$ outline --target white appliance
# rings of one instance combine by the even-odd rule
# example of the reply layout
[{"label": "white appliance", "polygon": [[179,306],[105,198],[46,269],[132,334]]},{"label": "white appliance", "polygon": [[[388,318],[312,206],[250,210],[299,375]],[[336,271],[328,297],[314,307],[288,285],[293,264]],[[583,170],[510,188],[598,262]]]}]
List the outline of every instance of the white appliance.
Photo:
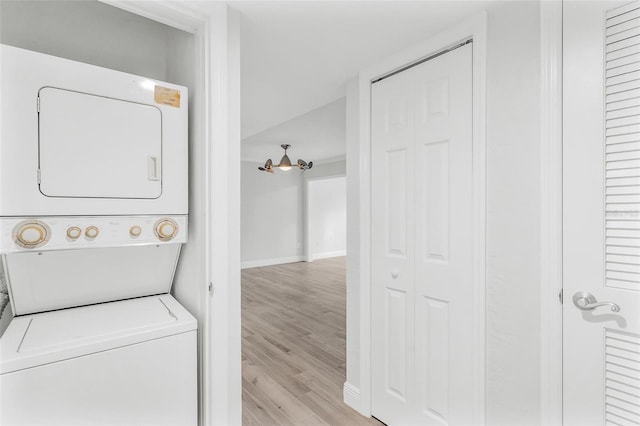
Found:
[{"label": "white appliance", "polygon": [[187,88],[0,44],[0,277],[8,289],[13,318],[0,338],[0,425],[51,425],[195,425],[197,421],[197,322],[169,293],[182,244],[187,242],[187,182]]},{"label": "white appliance", "polygon": [[188,92],[184,87],[0,44],[0,108],[2,123],[0,133],[0,216],[121,215],[181,215],[187,213],[187,114]]},{"label": "white appliance", "polygon": [[197,379],[195,374],[196,344],[195,319],[174,299],[166,294],[162,295],[16,317],[3,335],[0,349],[1,365],[1,399],[0,424],[7,425],[197,425]]}]

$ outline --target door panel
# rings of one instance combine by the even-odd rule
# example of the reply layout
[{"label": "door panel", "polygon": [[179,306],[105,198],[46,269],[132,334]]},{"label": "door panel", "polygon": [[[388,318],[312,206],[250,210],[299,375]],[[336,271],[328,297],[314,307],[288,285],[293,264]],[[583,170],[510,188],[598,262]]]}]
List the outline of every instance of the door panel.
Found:
[{"label": "door panel", "polygon": [[162,152],[162,119],[160,110],[152,106],[44,86],[39,93],[39,162],[41,175],[40,190],[44,195],[56,197],[111,198],[132,198],[151,199],[159,197],[162,191],[161,178]]},{"label": "door panel", "polygon": [[407,353],[407,301],[406,292],[393,289],[388,286],[386,289],[385,332],[385,336],[386,358],[384,363],[385,369],[385,390],[396,398],[402,401],[406,401],[407,395],[407,378],[406,374],[408,354]]},{"label": "door panel", "polygon": [[424,233],[420,235],[422,244],[424,244],[424,257],[422,261],[448,262],[449,234],[449,140],[439,142],[429,143],[421,145],[424,160],[422,164],[424,168],[424,191],[422,199],[426,217],[422,218],[425,222]]},{"label": "door panel", "polygon": [[450,355],[449,348],[450,344],[449,339],[449,303],[444,301],[425,297],[421,297],[421,306],[416,310],[423,313],[422,318],[424,322],[416,327],[425,331],[417,349],[417,353],[422,355],[423,359],[422,377],[415,377],[419,383],[417,393],[421,396],[420,403],[420,408],[423,414],[439,423],[446,424],[449,418],[449,359]]},{"label": "door panel", "polygon": [[[472,424],[472,361],[469,348],[472,343],[472,67],[472,46],[469,44],[374,84],[372,90],[372,310],[372,406],[374,415],[390,425]],[[394,392],[381,375],[382,370],[404,374],[405,393]],[[391,318],[392,312],[385,308],[390,293],[399,299],[401,291],[404,311]],[[393,331],[399,335],[384,341],[376,337],[377,330]],[[385,240],[397,242],[385,251]],[[405,345],[401,348],[383,346],[389,344]],[[404,242],[406,249],[399,250]]]},{"label": "door panel", "polygon": [[407,256],[407,223],[406,219],[407,211],[407,205],[406,192],[407,184],[406,175],[402,173],[395,173],[395,171],[407,169],[407,151],[405,148],[386,152],[387,161],[388,181],[386,187],[387,205],[389,209],[386,219],[387,239],[387,255]]},{"label": "door panel", "polygon": [[[563,186],[564,293],[563,314],[563,416],[565,425],[640,424],[640,179],[640,77],[638,73],[640,56],[640,2],[625,5],[615,1],[565,2],[563,17],[563,110]],[[584,305],[596,301],[616,303],[592,308]],[[588,292],[594,299],[586,299],[581,292]]]}]

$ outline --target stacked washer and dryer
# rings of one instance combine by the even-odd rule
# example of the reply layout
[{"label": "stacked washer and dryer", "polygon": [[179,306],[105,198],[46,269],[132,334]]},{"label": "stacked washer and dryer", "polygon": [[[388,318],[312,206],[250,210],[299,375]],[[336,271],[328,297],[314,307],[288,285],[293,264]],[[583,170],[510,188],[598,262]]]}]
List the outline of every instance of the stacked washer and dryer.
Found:
[{"label": "stacked washer and dryer", "polygon": [[13,318],[0,338],[0,424],[165,425],[197,424],[197,352],[196,321],[170,294],[181,245],[187,242],[188,165],[187,134],[187,91],[184,87],[0,44],[0,260]]}]

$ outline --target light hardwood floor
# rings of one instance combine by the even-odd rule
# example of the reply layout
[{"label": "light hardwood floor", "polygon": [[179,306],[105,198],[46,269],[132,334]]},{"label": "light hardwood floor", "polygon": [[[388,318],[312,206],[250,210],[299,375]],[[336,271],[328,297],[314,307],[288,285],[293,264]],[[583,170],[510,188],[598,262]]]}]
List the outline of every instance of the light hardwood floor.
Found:
[{"label": "light hardwood floor", "polygon": [[383,425],[374,419],[364,418],[342,402],[342,390],[345,379],[345,338],[346,322],[345,257],[313,261],[242,270],[242,345],[243,389],[243,425]]}]

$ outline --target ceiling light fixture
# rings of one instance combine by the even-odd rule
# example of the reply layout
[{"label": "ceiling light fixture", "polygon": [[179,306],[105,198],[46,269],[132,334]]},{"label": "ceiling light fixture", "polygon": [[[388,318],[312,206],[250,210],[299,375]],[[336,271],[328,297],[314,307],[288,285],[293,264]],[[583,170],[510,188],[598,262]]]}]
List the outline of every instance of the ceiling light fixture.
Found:
[{"label": "ceiling light fixture", "polygon": [[[274,173],[274,167],[278,168],[281,170],[286,171],[291,170],[292,164],[287,154],[287,150],[292,146],[288,144],[281,144],[281,146],[285,152],[278,165],[274,166],[272,160],[268,159],[265,163],[264,167],[257,167],[261,171],[265,171],[269,173]],[[307,170],[312,168],[313,162],[306,163],[304,160],[298,159],[297,164],[298,168],[303,172]]]}]

